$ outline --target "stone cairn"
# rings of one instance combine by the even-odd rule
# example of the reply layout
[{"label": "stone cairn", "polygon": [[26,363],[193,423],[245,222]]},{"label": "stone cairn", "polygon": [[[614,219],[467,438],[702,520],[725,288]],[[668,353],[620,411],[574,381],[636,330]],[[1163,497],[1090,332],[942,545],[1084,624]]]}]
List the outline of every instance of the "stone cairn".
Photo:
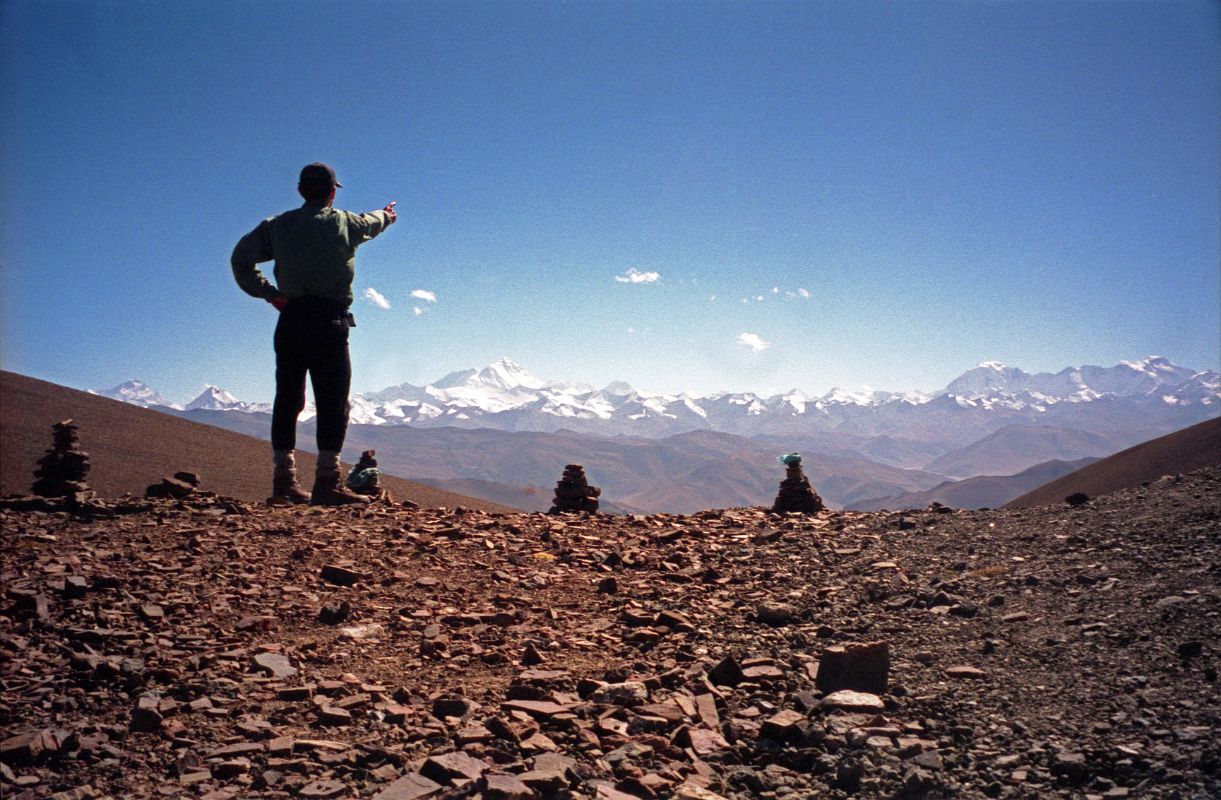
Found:
[{"label": "stone cairn", "polygon": [[597,513],[599,505],[598,498],[601,492],[600,488],[589,485],[581,465],[570,464],[565,467],[561,480],[557,482],[553,506],[548,513],[555,514],[566,512],[582,512]]},{"label": "stone cairn", "polygon": [[378,499],[388,499],[388,493],[380,484],[380,473],[374,449],[362,451],[360,459],[353,467],[347,479],[347,485],[350,490],[356,493]]},{"label": "stone cairn", "polygon": [[197,473],[185,471],[178,471],[171,477],[163,477],[160,483],[148,486],[145,493],[145,498],[156,499],[184,499],[193,495],[199,490],[201,479]]},{"label": "stone cairn", "polygon": [[771,510],[778,513],[793,512],[811,514],[816,513],[824,508],[823,501],[813,489],[801,467],[801,456],[795,452],[778,458],[779,462],[786,466],[786,478],[780,483],[778,494]]},{"label": "stone cairn", "polygon": [[85,499],[93,495],[85,478],[90,469],[89,454],[80,450],[77,433],[78,427],[71,418],[53,425],[53,445],[38,462],[39,467],[34,473],[35,480],[32,487],[34,494],[45,497],[74,497]]}]

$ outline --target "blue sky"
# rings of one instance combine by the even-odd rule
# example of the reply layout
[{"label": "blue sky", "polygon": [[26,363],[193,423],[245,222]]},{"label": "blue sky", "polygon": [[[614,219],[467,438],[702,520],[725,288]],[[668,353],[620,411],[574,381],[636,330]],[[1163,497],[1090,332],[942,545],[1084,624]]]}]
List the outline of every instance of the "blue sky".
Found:
[{"label": "blue sky", "polygon": [[1213,2],[1040,3],[672,2],[32,2],[0,3],[0,293],[0,366],[79,388],[106,388],[135,376],[181,402],[212,381],[251,401],[272,396],[272,307],[241,294],[228,269],[233,244],[262,218],[296,206],[296,173],[308,161],[333,163],[343,183],[336,205],[360,212],[397,200],[401,223],[359,251],[353,338],[354,392],[431,379],[507,355],[541,377],[603,384],[619,378],[648,391],[826,389],[839,386],[934,390],[984,359],[1035,371],[1159,355],[1198,369],[1221,369],[1221,7]]}]

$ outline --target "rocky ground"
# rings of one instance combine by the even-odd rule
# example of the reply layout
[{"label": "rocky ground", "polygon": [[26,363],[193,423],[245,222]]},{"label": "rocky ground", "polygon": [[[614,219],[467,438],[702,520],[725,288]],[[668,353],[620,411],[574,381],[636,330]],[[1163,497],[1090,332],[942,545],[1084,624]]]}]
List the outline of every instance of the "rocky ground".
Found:
[{"label": "rocky ground", "polygon": [[[1011,511],[774,515],[758,508],[711,511],[691,516],[595,517],[429,510],[269,508],[209,497],[113,504],[90,516],[0,503],[0,796],[7,798],[495,798],[1108,797],[1200,798],[1221,796],[1221,713],[1216,680],[1221,582],[1221,467],[1072,505]],[[864,660],[843,672],[842,660],[855,652]]]}]

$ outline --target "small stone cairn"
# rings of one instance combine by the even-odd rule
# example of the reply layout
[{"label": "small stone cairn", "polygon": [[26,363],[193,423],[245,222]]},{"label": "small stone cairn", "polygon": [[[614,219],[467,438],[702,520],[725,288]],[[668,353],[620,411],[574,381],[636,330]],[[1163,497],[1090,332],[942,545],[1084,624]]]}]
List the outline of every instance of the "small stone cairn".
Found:
[{"label": "small stone cairn", "polygon": [[184,499],[193,495],[199,490],[201,479],[197,473],[185,471],[178,471],[171,477],[163,477],[160,483],[149,485],[145,493],[145,498],[156,499]]},{"label": "small stone cairn", "polygon": [[570,464],[565,467],[562,478],[556,484],[554,503],[548,513],[553,514],[568,512],[587,512],[596,515],[599,505],[598,498],[601,492],[600,488],[589,485],[582,465]]},{"label": "small stone cairn", "polygon": [[817,513],[825,507],[820,497],[813,489],[801,467],[801,457],[797,452],[778,457],[778,461],[786,466],[786,478],[780,483],[778,494],[771,510],[778,513],[795,512],[809,514]]},{"label": "small stone cairn", "polygon": [[388,493],[380,484],[380,472],[375,455],[375,450],[370,449],[362,452],[360,459],[353,467],[347,479],[347,485],[350,490],[356,493],[376,499],[389,499]]},{"label": "small stone cairn", "polygon": [[90,469],[89,454],[79,449],[78,427],[71,418],[53,425],[53,445],[38,462],[39,468],[34,471],[35,480],[32,487],[34,494],[44,497],[69,497],[79,500],[89,499],[94,495],[85,479]]}]

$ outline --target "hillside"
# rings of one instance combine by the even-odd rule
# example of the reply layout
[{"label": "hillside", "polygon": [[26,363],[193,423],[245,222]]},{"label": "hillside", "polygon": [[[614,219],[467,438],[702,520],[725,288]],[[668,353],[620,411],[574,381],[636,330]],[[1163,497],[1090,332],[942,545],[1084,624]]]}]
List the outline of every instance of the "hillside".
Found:
[{"label": "hillside", "polygon": [[391,509],[274,509],[256,504],[151,502],[145,512],[87,519],[0,507],[0,585],[9,603],[0,616],[0,793],[7,797],[405,800],[592,798],[602,800],[1102,798],[1187,799],[1221,795],[1221,698],[1216,691],[1221,611],[1216,569],[1221,556],[1221,467],[1098,498],[1088,506],[948,513],[774,515],[752,508],[707,511],[693,516],[597,517]]},{"label": "hillside", "polygon": [[[81,445],[91,456],[90,484],[105,498],[127,493],[142,495],[146,487],[180,470],[193,471],[201,475],[203,489],[250,502],[264,500],[270,490],[271,458],[268,442],[5,371],[0,371],[0,495],[29,493],[36,462],[51,444],[51,424],[72,417],[80,426]],[[389,476],[384,483],[397,499],[409,499],[426,506],[464,506],[503,511],[513,510],[497,504]],[[308,488],[315,462],[312,454],[300,452],[298,462]],[[360,451],[349,447],[345,452],[349,458]]]},{"label": "hillside", "polygon": [[1010,501],[1006,507],[1019,508],[1059,503],[1068,495],[1080,492],[1093,497],[1126,488],[1133,488],[1167,475],[1183,473],[1221,463],[1221,418],[1214,418],[1173,433],[1139,444],[1037,488]]},{"label": "hillside", "polygon": [[1013,475],[1034,466],[1051,461],[1073,461],[1087,457],[1100,458],[1114,453],[1147,437],[1132,438],[1129,433],[1100,433],[1054,427],[1019,424],[1005,427],[965,447],[947,453],[927,465],[930,471],[956,478],[980,476]]},{"label": "hillside", "polygon": [[1096,462],[1095,457],[1069,462],[1055,460],[1036,465],[1014,475],[1000,476],[979,476],[959,481],[948,481],[926,491],[862,501],[854,504],[852,509],[866,511],[888,509],[895,510],[927,508],[932,502],[955,508],[970,509],[995,508],[1037,487]]}]

